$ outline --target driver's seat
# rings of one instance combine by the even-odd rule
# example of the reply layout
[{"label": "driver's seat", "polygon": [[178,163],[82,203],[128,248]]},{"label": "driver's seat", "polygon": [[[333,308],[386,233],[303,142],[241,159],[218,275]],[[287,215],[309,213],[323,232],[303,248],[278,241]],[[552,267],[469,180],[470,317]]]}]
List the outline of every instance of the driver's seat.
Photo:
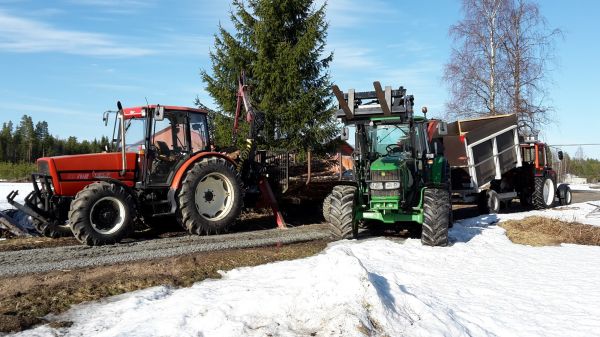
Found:
[{"label": "driver's seat", "polygon": [[159,149],[159,151],[162,155],[167,156],[169,155],[171,151],[169,147],[166,142],[162,141],[156,141],[156,143]]}]

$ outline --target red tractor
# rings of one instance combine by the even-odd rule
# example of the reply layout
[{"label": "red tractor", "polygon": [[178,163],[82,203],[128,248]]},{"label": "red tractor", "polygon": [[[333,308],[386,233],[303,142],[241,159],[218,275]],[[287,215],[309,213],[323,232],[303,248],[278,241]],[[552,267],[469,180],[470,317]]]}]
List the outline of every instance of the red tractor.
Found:
[{"label": "red tractor", "polygon": [[[135,222],[165,216],[175,216],[185,229],[192,234],[215,234],[225,232],[240,215],[245,196],[253,200],[262,200],[272,207],[280,228],[285,225],[262,169],[254,161],[255,144],[249,139],[250,148],[243,151],[244,155],[234,160],[225,154],[212,151],[207,120],[207,111],[193,108],[153,105],[123,109],[119,101],[117,112],[104,112],[105,125],[114,113],[115,120],[112,146],[103,153],[41,158],[37,160],[38,172],[32,174],[34,190],[25,199],[24,206],[14,201],[17,191],[12,192],[7,196],[10,203],[31,217],[38,231],[45,236],[56,237],[73,234],[80,242],[90,245],[100,245],[117,243],[133,231]],[[247,106],[248,118],[254,137],[260,128],[254,122],[260,114]],[[240,82],[239,101],[247,102],[244,85]]]},{"label": "red tractor", "polygon": [[[556,198],[560,205],[567,205],[571,204],[572,198],[572,193],[570,187],[566,184],[557,184],[557,172],[552,168],[552,154],[548,145],[542,142],[534,140],[524,140],[520,145],[523,166],[516,173],[514,178],[520,191],[520,203],[526,206],[531,205],[538,209],[553,207]],[[558,159],[562,161],[563,157],[562,151],[558,151]]]}]

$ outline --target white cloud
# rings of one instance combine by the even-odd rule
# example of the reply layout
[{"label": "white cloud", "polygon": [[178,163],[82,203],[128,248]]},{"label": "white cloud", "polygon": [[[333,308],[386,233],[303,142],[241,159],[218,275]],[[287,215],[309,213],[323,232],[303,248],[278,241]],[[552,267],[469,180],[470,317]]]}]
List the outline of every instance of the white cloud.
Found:
[{"label": "white cloud", "polygon": [[71,0],[70,2],[75,5],[84,6],[92,6],[97,8],[105,12],[115,14],[128,14],[138,12],[143,9],[155,7],[156,3],[156,0]]},{"label": "white cloud", "polygon": [[327,10],[326,17],[329,22],[332,29],[354,27],[361,22],[368,21],[380,22],[385,19],[395,15],[395,10],[388,4],[380,0],[371,0],[367,2],[359,0],[318,0],[315,5],[320,6],[327,1]]},{"label": "white cloud", "polygon": [[67,116],[82,116],[86,115],[85,109],[70,108],[57,106],[47,105],[32,104],[12,103],[8,103],[3,105],[3,109],[13,112],[16,114],[31,114],[35,113],[56,114]]},{"label": "white cloud", "polygon": [[119,43],[114,37],[104,34],[60,29],[39,21],[12,16],[0,10],[0,51],[23,53],[48,52],[59,52],[69,54],[114,57],[133,57],[154,54],[154,50],[131,46],[125,43]]},{"label": "white cloud", "polygon": [[329,49],[334,52],[334,58],[332,68],[343,70],[350,70],[360,68],[373,67],[377,64],[374,61],[373,49],[360,47],[350,44],[329,44]]}]

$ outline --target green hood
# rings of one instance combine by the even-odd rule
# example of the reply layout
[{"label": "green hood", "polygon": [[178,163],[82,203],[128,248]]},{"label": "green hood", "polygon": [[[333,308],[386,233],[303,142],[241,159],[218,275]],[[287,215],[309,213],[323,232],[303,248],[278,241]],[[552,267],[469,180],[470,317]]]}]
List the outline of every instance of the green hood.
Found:
[{"label": "green hood", "polygon": [[371,163],[371,170],[382,171],[389,171],[396,170],[403,166],[406,166],[406,158],[401,155],[397,156],[387,156],[380,158],[376,159],[375,161]]}]

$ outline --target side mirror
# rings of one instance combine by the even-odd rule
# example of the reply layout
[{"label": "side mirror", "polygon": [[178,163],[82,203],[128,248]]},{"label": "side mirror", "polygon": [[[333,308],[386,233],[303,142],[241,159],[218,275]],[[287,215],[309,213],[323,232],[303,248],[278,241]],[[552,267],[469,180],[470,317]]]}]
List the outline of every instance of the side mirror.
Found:
[{"label": "side mirror", "polygon": [[102,119],[105,125],[106,126],[107,126],[109,117],[109,111],[105,111],[103,114],[103,119]]},{"label": "side mirror", "polygon": [[563,151],[558,151],[558,158],[561,162],[563,160],[564,156]]},{"label": "side mirror", "polygon": [[342,130],[342,134],[341,132],[340,138],[341,140],[346,141],[349,139],[349,131],[348,127],[343,127]]},{"label": "side mirror", "polygon": [[162,106],[157,106],[154,111],[154,120],[159,121],[165,120],[164,119],[164,107]]}]

